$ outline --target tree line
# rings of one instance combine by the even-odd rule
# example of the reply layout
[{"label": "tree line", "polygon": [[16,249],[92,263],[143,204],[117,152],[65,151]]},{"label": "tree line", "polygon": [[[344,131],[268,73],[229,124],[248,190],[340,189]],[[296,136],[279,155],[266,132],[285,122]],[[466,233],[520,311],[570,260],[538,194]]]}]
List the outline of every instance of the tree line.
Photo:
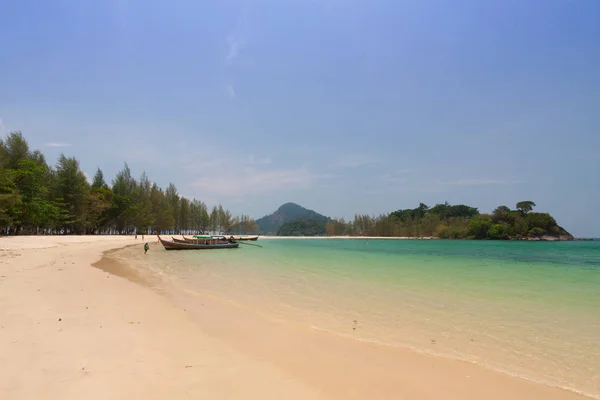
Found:
[{"label": "tree line", "polygon": [[402,209],[386,215],[373,216],[365,215],[356,215],[352,221],[347,222],[342,218],[329,219],[322,232],[327,235],[340,235],[400,237],[434,237],[450,239],[493,239],[497,240],[518,239],[533,239],[545,236],[572,238],[570,234],[560,227],[552,216],[546,213],[531,212],[536,205],[533,201],[522,201],[516,204],[516,209],[511,209],[506,206],[499,206],[490,214],[481,214],[477,208],[463,205],[438,204],[431,208],[421,202],[417,208],[411,209]]},{"label": "tree line", "polygon": [[284,223],[277,231],[277,236],[316,236],[325,234],[327,221],[323,221],[314,219],[306,219],[298,219]]},{"label": "tree line", "polygon": [[180,196],[175,185],[171,183],[164,190],[150,180],[144,171],[138,181],[133,177],[127,163],[109,184],[105,180],[102,170],[98,168],[90,185],[76,157],[67,157],[61,153],[55,166],[49,166],[40,150],[31,150],[22,132],[10,132],[4,139],[0,139],[0,234],[10,235],[25,234],[148,234],[157,231],[161,233],[189,233],[212,232],[251,233],[259,231],[255,221],[247,215],[233,217],[231,212],[220,205],[215,205],[210,209],[204,202]]}]

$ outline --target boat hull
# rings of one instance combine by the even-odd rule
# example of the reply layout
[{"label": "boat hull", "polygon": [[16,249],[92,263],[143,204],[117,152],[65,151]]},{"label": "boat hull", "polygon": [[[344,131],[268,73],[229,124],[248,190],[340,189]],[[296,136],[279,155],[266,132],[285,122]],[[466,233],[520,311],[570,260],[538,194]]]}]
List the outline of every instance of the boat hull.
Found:
[{"label": "boat hull", "polygon": [[[231,239],[237,241],[257,241],[260,235],[245,235],[241,236],[233,235],[195,235],[194,240],[198,239],[201,240],[226,240]],[[183,239],[189,240],[187,237]]]},{"label": "boat hull", "polygon": [[238,248],[240,243],[221,243],[205,244],[187,243],[183,243],[172,241],[164,240],[157,235],[160,242],[166,250],[204,250],[221,249],[225,249]]},{"label": "boat hull", "polygon": [[240,237],[234,237],[235,240],[246,241],[257,241],[259,236],[244,236]]},{"label": "boat hull", "polygon": [[172,237],[172,241],[176,243],[202,244],[209,245],[216,244],[220,244],[235,243],[235,241],[226,240],[220,239],[216,240],[214,239],[210,240],[206,239],[194,239],[183,237],[183,239],[179,239]]}]

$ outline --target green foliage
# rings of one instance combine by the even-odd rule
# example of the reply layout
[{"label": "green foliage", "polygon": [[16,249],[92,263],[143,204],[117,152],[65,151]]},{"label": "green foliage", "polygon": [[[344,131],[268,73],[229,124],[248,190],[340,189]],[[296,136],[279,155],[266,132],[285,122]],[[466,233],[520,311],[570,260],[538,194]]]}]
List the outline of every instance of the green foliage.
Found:
[{"label": "green foliage", "polygon": [[[116,175],[110,188],[106,182],[102,170],[98,168],[90,185],[75,158],[61,155],[54,169],[49,167],[43,154],[36,150],[30,151],[28,143],[20,132],[12,132],[0,141],[0,234],[41,233],[89,234],[108,233],[130,234],[135,233],[174,232],[199,233],[209,229],[209,217],[206,205],[197,199],[190,200],[179,195],[174,184],[170,184],[166,191],[162,190],[143,173],[137,182],[127,164]],[[229,211],[218,205],[215,229],[227,230],[236,220]],[[255,226],[254,220],[246,216],[243,220],[245,228]]]},{"label": "green foliage", "polygon": [[19,162],[31,159],[32,154],[30,153],[28,144],[20,131],[19,131],[9,133],[4,141],[2,141],[2,151],[0,151],[0,168],[3,168],[11,170],[17,170],[19,167]]},{"label": "green foliage", "polygon": [[546,230],[543,229],[539,227],[534,227],[529,231],[529,235],[536,237],[540,237],[546,234],[547,233]]},{"label": "green foliage", "polygon": [[461,228],[457,226],[453,226],[441,225],[434,231],[434,236],[444,239],[460,239],[465,238],[466,234],[466,228]]},{"label": "green foliage", "polygon": [[488,239],[497,240],[505,240],[509,239],[509,228],[507,225],[503,224],[494,224],[488,229],[487,233],[487,237]]},{"label": "green foliage", "polygon": [[282,236],[309,236],[324,235],[326,232],[325,225],[327,224],[322,221],[312,219],[312,220],[300,219],[284,223],[277,232],[277,235]]},{"label": "green foliage", "polygon": [[44,184],[48,178],[48,168],[45,163],[45,161],[38,157],[37,161],[33,159],[26,159],[19,161],[19,167],[15,172],[15,180],[21,196],[20,213],[22,216],[20,223],[27,227],[34,227],[37,229],[45,229],[50,228],[55,225],[59,214],[58,208],[49,199],[48,187]]},{"label": "green foliage", "polygon": [[190,209],[191,223],[193,227],[201,232],[205,232],[208,231],[209,224],[210,220],[206,205],[199,201],[194,199],[190,205]]},{"label": "green foliage", "polygon": [[530,212],[536,205],[533,201],[521,201],[516,204],[517,211],[518,210],[522,212],[520,213],[526,214]]},{"label": "green foliage", "polygon": [[331,236],[332,235],[334,236],[345,235],[347,230],[347,225],[344,219],[340,217],[339,221],[338,219],[331,219],[331,220],[327,222],[326,227],[325,225],[326,234]]},{"label": "green foliage", "polygon": [[218,219],[219,221],[218,210],[216,206],[215,205],[211,211],[209,219],[209,226],[211,231],[213,232],[217,232],[218,226]]},{"label": "green foliage", "polygon": [[526,220],[529,228],[539,228],[544,230],[548,232],[553,230],[553,228],[557,226],[555,219],[547,213],[542,213],[532,212],[526,215]]},{"label": "green foliage", "polygon": [[[150,200],[152,205],[152,209],[151,213],[154,217],[154,222],[151,226],[156,230],[160,232],[167,231],[171,231],[175,229],[175,218],[169,208],[164,192],[155,184],[153,184],[150,191]],[[140,227],[142,230],[146,227]]]},{"label": "green foliage", "polygon": [[227,210],[224,210],[222,206],[220,205],[219,205],[217,210],[218,214],[218,220],[219,230],[222,232],[228,232],[233,224],[232,217],[231,213]]},{"label": "green foliage", "polygon": [[97,189],[104,188],[108,188],[108,185],[106,184],[102,170],[98,168],[96,173],[95,173],[91,187]]},{"label": "green foliage", "polygon": [[260,232],[257,223],[253,219],[246,215],[242,215],[240,218],[233,220],[229,232],[239,234],[254,234]]},{"label": "green foliage", "polygon": [[16,171],[4,169],[0,169],[0,227],[20,225],[20,219],[22,208],[22,197],[19,192],[15,183]]},{"label": "green foliage", "polygon": [[80,234],[85,233],[85,227],[86,223],[84,219],[86,210],[85,207],[88,199],[90,188],[84,173],[80,170],[79,163],[74,157],[67,157],[61,154],[58,160],[56,172],[57,184],[56,193],[59,198],[63,199],[62,204],[62,212],[65,218],[62,223],[66,233]]},{"label": "green foliage", "polygon": [[0,139],[0,171],[9,169],[7,164],[8,162],[8,154],[7,149],[4,143],[4,140]]},{"label": "green foliage", "polygon": [[469,222],[467,233],[468,237],[475,239],[486,239],[488,236],[488,232],[492,225],[493,224],[492,219],[489,215],[478,215],[473,217]]},{"label": "green foliage", "polygon": [[456,217],[470,218],[480,213],[476,208],[475,208],[464,205],[449,205],[447,202],[443,204],[438,204],[430,209],[422,203],[416,209],[409,209],[394,211],[391,215],[401,220],[405,221],[410,218],[422,218],[428,214],[435,215],[440,218],[444,219]]},{"label": "green foliage", "polygon": [[509,216],[511,212],[510,208],[506,206],[503,205],[498,207],[492,212],[492,218],[493,222],[497,224],[497,223],[506,222],[510,220]]}]

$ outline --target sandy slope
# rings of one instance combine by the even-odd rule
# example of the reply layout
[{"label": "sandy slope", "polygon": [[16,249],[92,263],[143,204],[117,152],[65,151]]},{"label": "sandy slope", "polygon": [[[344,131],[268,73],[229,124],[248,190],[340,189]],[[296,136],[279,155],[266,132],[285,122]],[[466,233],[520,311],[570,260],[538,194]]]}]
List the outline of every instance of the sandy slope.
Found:
[{"label": "sandy slope", "polygon": [[202,314],[182,307],[181,299],[166,297],[131,281],[89,266],[99,259],[102,251],[134,243],[141,247],[132,237],[27,237],[21,238],[0,238],[0,399],[15,399],[304,399],[524,399],[566,400],[581,398],[572,393],[535,384],[486,370],[477,366],[456,361],[420,355],[406,350],[385,348],[287,326],[262,319],[230,306],[204,298]]}]

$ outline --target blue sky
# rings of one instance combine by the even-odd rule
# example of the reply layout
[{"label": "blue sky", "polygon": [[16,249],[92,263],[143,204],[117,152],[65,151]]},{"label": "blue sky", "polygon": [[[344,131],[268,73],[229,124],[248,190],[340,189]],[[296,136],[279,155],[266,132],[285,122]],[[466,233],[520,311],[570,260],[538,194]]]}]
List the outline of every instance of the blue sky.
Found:
[{"label": "blue sky", "polygon": [[382,213],[423,203],[466,203],[488,213],[497,205],[532,199],[541,211],[550,211],[565,228],[579,236],[600,236],[600,40],[600,2],[595,0],[411,1],[300,0],[276,1],[111,0],[88,2],[77,0],[20,0],[0,5],[0,133],[21,130],[34,148],[41,149],[52,163],[61,152],[78,157],[85,172],[91,176],[99,165],[110,178],[127,162],[136,176],[145,170],[160,186],[174,181],[181,194],[228,207],[235,213],[261,217],[289,200],[330,216],[350,217],[355,213]]}]

